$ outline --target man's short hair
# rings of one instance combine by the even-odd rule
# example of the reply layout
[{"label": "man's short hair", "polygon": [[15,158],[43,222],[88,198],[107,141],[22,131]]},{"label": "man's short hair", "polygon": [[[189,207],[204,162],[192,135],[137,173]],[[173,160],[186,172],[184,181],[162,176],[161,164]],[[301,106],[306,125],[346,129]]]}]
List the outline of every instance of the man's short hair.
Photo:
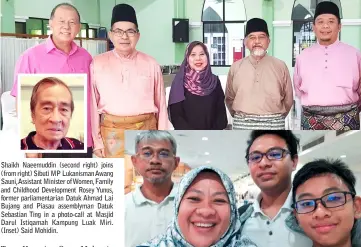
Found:
[{"label": "man's short hair", "polygon": [[135,152],[137,152],[138,146],[141,141],[149,140],[164,141],[168,141],[171,145],[173,154],[176,155],[177,149],[177,144],[175,139],[168,131],[158,130],[149,130],[147,131],[143,131],[137,134],[135,142]]},{"label": "man's short hair", "polygon": [[67,7],[71,8],[75,10],[78,16],[79,24],[81,21],[81,20],[79,12],[76,7],[71,4],[67,3],[61,3],[57,5],[52,9],[50,17],[51,21],[54,18],[55,12],[57,8],[62,7]]},{"label": "man's short hair", "polygon": [[251,132],[250,137],[247,143],[248,145],[247,149],[246,150],[246,154],[250,154],[249,153],[250,148],[255,140],[259,137],[266,135],[275,135],[279,137],[285,141],[287,145],[287,147],[290,152],[291,158],[293,159],[298,155],[299,139],[294,135],[292,131],[288,130],[255,130]]},{"label": "man's short hair", "polygon": [[35,108],[38,100],[38,96],[39,88],[40,88],[45,85],[49,85],[53,86],[58,85],[64,86],[69,92],[71,96],[71,106],[70,104],[71,110],[71,114],[73,113],[74,109],[74,102],[72,93],[67,84],[65,83],[61,80],[57,78],[53,77],[46,77],[39,81],[33,88],[31,97],[30,104],[31,113],[34,114],[35,112]]},{"label": "man's short hair", "polygon": [[356,179],[354,174],[344,162],[339,159],[331,160],[333,159],[318,159],[304,165],[296,174],[293,180],[293,186],[292,190],[293,194],[292,199],[295,204],[296,192],[297,188],[308,180],[314,177],[317,177],[329,174],[335,175],[341,179],[345,184],[348,187],[349,191],[356,194],[355,186],[356,182]]}]

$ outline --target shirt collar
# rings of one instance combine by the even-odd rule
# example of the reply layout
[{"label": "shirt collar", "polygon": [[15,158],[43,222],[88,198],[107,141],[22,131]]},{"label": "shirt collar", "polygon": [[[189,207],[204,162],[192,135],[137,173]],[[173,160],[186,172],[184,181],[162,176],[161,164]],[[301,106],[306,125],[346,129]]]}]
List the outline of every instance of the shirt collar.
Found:
[{"label": "shirt collar", "polygon": [[332,44],[327,46],[323,45],[320,44],[318,40],[317,42],[317,46],[322,49],[324,50],[328,49],[326,50],[331,50],[337,48],[340,43],[340,42],[341,41],[337,40]]},{"label": "shirt collar", "polygon": [[115,51],[115,47],[112,51],[115,56],[119,59],[123,61],[127,61],[132,60],[136,57],[137,53],[138,53],[137,50],[135,50],[130,54],[127,56],[121,56]]},{"label": "shirt collar", "polygon": [[[134,203],[138,206],[139,206],[144,203],[156,204],[155,202],[148,199],[144,197],[143,193],[141,191],[141,185],[137,185],[133,193],[133,195]],[[170,193],[160,204],[161,204],[167,200],[170,199],[174,199],[176,195],[177,189],[177,184],[174,183],[172,189]]]},{"label": "shirt collar", "polygon": [[255,56],[249,55],[249,59],[252,65],[255,66],[256,66],[262,63],[262,61],[264,61],[268,56],[268,54],[266,53],[263,58],[261,58],[257,63],[257,60],[253,57]]},{"label": "shirt collar", "polygon": [[[33,137],[35,136],[36,132],[37,131],[33,131],[29,133],[29,134],[25,139],[26,144],[29,150],[43,150],[43,149],[37,146],[33,141]],[[57,149],[58,150],[65,150],[74,149],[70,143],[69,142],[69,138],[62,138],[60,142],[60,144]]]},{"label": "shirt collar", "polygon": [[[292,204],[292,187],[288,195],[286,200],[283,205],[282,204],[281,210],[284,209],[288,211],[293,211]],[[260,207],[260,202],[262,198],[261,193],[260,193],[255,201],[253,205],[254,210],[252,216],[253,217],[258,213],[264,214],[263,213]]]},{"label": "shirt collar", "polygon": [[[49,35],[49,36],[46,41],[46,52],[48,53],[52,51],[53,50],[57,50],[63,53],[62,51],[61,51],[57,48],[56,47],[52,39],[52,35]],[[73,40],[71,44],[71,49],[69,53],[69,56],[75,53],[78,49],[78,46]]]}]

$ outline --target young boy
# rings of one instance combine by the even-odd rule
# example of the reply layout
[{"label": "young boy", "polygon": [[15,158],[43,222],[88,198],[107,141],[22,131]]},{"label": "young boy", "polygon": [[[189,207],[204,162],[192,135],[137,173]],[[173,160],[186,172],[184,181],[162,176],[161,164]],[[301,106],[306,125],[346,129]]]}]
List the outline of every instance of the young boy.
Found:
[{"label": "young boy", "polygon": [[299,225],[308,237],[313,241],[314,247],[344,247],[361,246],[361,224],[359,218],[361,218],[361,198],[356,195],[355,187],[356,179],[352,171],[341,160],[330,160],[320,159],[306,164],[296,174],[293,181],[293,202],[295,215]]}]

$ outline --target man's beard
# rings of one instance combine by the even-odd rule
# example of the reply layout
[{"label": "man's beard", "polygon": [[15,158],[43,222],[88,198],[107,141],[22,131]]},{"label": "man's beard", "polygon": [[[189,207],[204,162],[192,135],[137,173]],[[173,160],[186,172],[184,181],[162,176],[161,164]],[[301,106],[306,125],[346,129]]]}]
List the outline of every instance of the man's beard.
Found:
[{"label": "man's beard", "polygon": [[261,57],[265,55],[266,54],[266,50],[262,48],[258,47],[257,47],[253,49],[251,53],[252,53],[252,55],[259,57]]},{"label": "man's beard", "polygon": [[162,177],[159,178],[145,177],[146,180],[152,184],[160,184],[164,183],[167,179],[169,179],[170,176],[171,178],[172,173],[168,173],[166,174]]}]

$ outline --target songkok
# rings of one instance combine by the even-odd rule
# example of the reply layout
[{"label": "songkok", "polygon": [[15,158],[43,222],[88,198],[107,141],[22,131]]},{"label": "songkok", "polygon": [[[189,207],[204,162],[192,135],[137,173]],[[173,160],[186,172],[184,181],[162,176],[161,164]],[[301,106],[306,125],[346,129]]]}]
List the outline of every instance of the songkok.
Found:
[{"label": "songkok", "polygon": [[112,14],[111,25],[112,27],[114,23],[122,21],[131,22],[135,24],[138,29],[138,26],[137,19],[135,11],[133,7],[127,4],[119,4],[115,6],[114,6]]},{"label": "songkok", "polygon": [[331,14],[336,16],[339,21],[340,19],[340,14],[338,6],[335,3],[327,1],[328,2],[320,2],[317,6],[315,11],[314,20],[320,15],[325,14]]},{"label": "songkok", "polygon": [[267,34],[268,37],[269,35],[267,23],[262,19],[258,18],[254,18],[247,21],[246,29],[246,33],[245,36],[247,37],[250,33],[255,32],[263,32]]}]

